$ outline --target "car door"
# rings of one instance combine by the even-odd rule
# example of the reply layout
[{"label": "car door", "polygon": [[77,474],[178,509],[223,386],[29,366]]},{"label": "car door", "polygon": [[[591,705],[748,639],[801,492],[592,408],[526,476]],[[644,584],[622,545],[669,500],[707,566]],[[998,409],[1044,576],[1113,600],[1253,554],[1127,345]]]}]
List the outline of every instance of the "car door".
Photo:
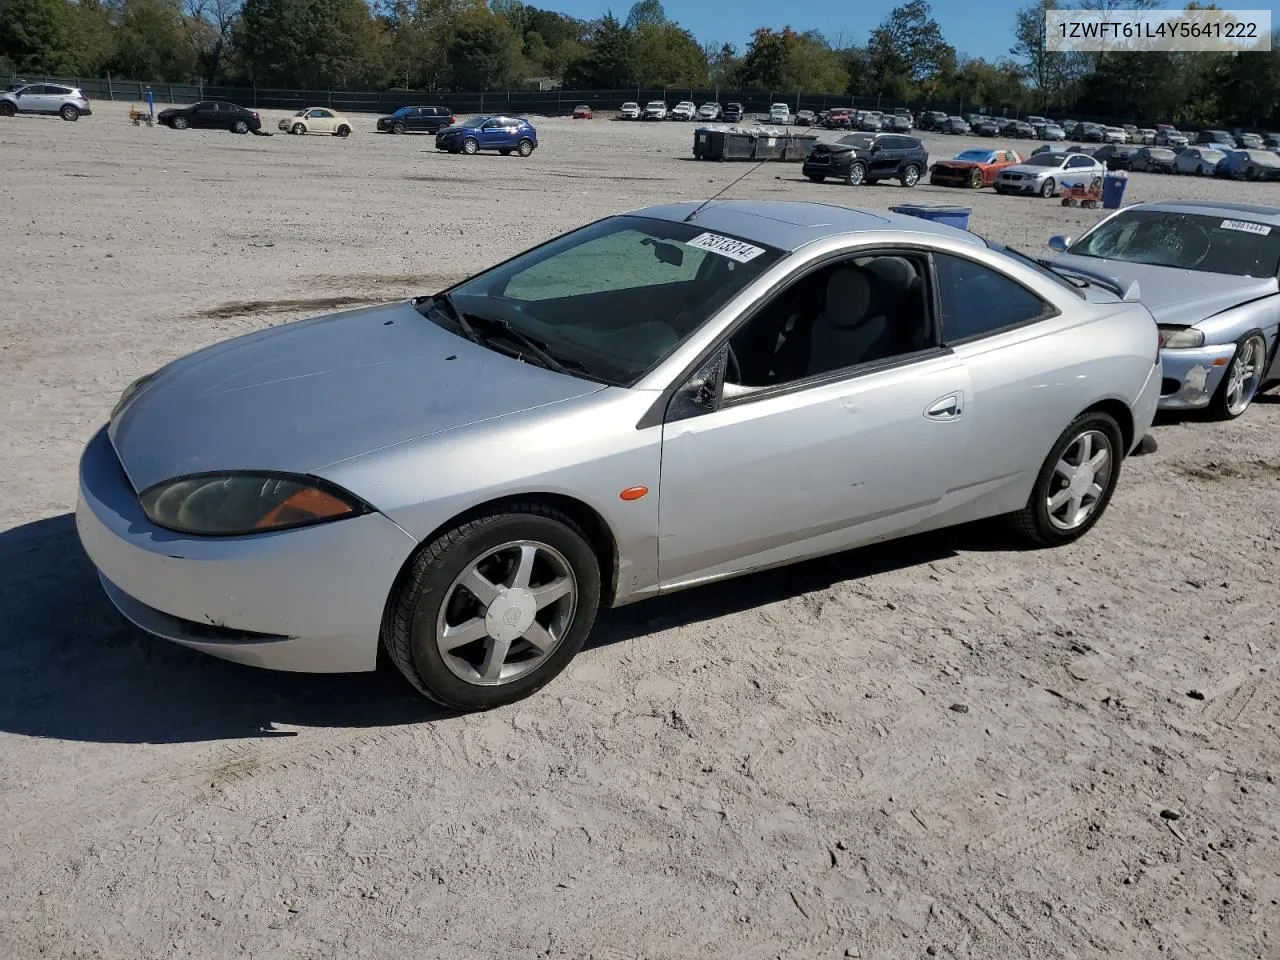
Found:
[{"label": "car door", "polygon": [[335,127],[333,115],[328,109],[318,108],[310,111],[310,117],[309,130],[313,132],[329,134],[333,132]]},{"label": "car door", "polygon": [[194,128],[213,128],[220,125],[221,115],[220,105],[214,101],[199,102],[192,107],[190,125]]},{"label": "car door", "polygon": [[[743,394],[721,394],[704,408],[681,407],[678,391],[664,422],[659,515],[659,566],[664,588],[839,549],[891,535],[927,522],[943,511],[955,461],[965,453],[969,383],[963,361],[937,346]],[[762,302],[755,316],[763,316],[801,282]],[[705,366],[690,378],[691,388],[709,373]],[[930,312],[920,322],[933,326]],[[712,353],[711,367],[724,355]],[[743,327],[732,332],[736,343]]]},{"label": "car door", "polygon": [[414,107],[409,110],[403,120],[407,132],[420,132],[426,129],[426,122],[423,109],[418,107]]},{"label": "car door", "polygon": [[57,108],[55,105],[57,98],[54,94],[56,88],[46,85],[31,85],[23,91],[23,96],[19,99],[20,109],[24,112],[45,114],[56,112]]},{"label": "car door", "polygon": [[510,137],[507,126],[509,121],[505,118],[499,117],[494,117],[486,120],[481,129],[480,144],[483,149],[490,150],[505,148]]}]

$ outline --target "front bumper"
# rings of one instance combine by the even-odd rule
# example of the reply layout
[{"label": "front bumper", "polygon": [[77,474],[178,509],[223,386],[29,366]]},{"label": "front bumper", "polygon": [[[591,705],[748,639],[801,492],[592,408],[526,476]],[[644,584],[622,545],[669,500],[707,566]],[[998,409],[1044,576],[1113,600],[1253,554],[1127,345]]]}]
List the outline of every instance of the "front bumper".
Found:
[{"label": "front bumper", "polygon": [[88,443],[81,460],[76,523],[81,542],[100,575],[108,596],[124,616],[149,633],[221,658],[270,669],[306,672],[355,672],[375,669],[381,618],[391,586],[417,542],[385,516],[376,513],[314,526],[247,537],[189,537],[155,526],[144,514],[103,428]]},{"label": "front bumper", "polygon": [[942,168],[935,167],[930,174],[930,183],[934,185],[968,187],[972,180],[972,169]]},{"label": "front bumper", "polygon": [[1187,410],[1207,407],[1216,391],[1237,348],[1234,343],[1188,349],[1166,349],[1161,351],[1163,372],[1159,408],[1163,410]]},{"label": "front bumper", "polygon": [[1015,181],[998,178],[994,184],[1002,190],[1011,193],[1023,193],[1038,194],[1043,184],[1043,180],[1023,179]]}]

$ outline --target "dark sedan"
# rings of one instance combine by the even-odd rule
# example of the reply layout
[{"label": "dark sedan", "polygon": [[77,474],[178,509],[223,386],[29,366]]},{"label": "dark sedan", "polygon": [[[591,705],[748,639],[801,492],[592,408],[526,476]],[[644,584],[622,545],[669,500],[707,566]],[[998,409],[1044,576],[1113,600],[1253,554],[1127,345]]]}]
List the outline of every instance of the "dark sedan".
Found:
[{"label": "dark sedan", "polygon": [[837,178],[852,186],[888,179],[897,179],[906,187],[914,187],[928,166],[928,153],[917,137],[886,133],[878,134],[854,133],[843,137],[834,143],[818,143],[805,159],[802,173],[813,182],[821,182],[828,178]]},{"label": "dark sedan", "polygon": [[1137,150],[1130,158],[1128,168],[1132,171],[1171,174],[1175,172],[1175,163],[1176,153],[1172,148],[1148,146]]},{"label": "dark sedan", "polygon": [[239,134],[260,131],[262,124],[258,113],[229,102],[209,100],[181,107],[174,107],[160,111],[156,118],[158,122],[175,130],[196,129],[223,129]]},{"label": "dark sedan", "polygon": [[1130,144],[1106,144],[1093,152],[1094,158],[1105,164],[1108,170],[1129,170],[1133,156],[1139,152],[1140,147]]}]

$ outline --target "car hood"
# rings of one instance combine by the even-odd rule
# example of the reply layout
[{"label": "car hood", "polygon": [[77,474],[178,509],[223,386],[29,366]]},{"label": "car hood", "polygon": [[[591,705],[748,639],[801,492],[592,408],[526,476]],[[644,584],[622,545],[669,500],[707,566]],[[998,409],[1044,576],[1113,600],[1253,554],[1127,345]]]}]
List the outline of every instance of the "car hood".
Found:
[{"label": "car hood", "polygon": [[995,160],[988,164],[982,163],[975,161],[969,161],[953,159],[937,160],[934,166],[957,169],[970,169],[983,166],[991,165],[995,165]]},{"label": "car hood", "polygon": [[[1001,174],[1015,173],[1036,176],[1052,175],[1056,176],[1067,171],[1060,167],[1050,167],[1027,164],[1017,164],[1005,167],[1001,170]],[[1082,173],[1091,168],[1076,168]]]},{"label": "car hood", "polygon": [[1067,254],[1053,258],[1056,263],[1139,283],[1140,299],[1162,325],[1190,326],[1235,306],[1278,293],[1277,279],[1235,276],[1192,271],[1181,269]]},{"label": "car hood", "polygon": [[202,472],[258,469],[305,473],[394,444],[599,391],[602,385],[526,364],[467,341],[423,317],[409,302],[401,302],[289,323],[220,343],[182,358],[157,371],[110,424],[109,435],[130,481],[139,492],[161,481]]}]

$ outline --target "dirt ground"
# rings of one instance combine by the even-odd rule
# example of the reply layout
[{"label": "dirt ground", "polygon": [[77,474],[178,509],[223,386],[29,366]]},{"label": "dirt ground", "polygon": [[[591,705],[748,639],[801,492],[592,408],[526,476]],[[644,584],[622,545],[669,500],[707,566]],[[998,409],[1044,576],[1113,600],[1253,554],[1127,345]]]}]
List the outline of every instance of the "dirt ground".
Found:
[{"label": "dirt ground", "polygon": [[[198,655],[131,630],[107,602],[78,544],[72,521],[77,456],[128,381],[179,355],[232,334],[341,306],[425,292],[589,219],[654,202],[708,196],[746,168],[690,161],[692,126],[538,120],[543,145],[531,159],[436,155],[430,138],[376,136],[367,117],[349,140],[132,128],[125,104],[101,104],[78,124],[30,117],[0,122],[0,957],[13,958],[652,958],[1166,958],[1235,960],[1280,956],[1280,593],[1280,398],[1264,398],[1238,422],[1161,421],[1158,452],[1128,461],[1108,516],[1079,545],[1022,553],[987,525],[907,540],[637,605],[605,616],[594,643],[544,692],[514,707],[467,717],[437,715],[392,674],[316,677],[263,673]],[[1049,202],[929,188],[815,186],[784,164],[758,170],[729,196],[808,199],[879,208],[902,202],[972,202],[974,230],[1031,251],[1102,216]],[[1280,186],[1133,175],[1127,198],[1209,197],[1280,204]],[[969,141],[934,137],[930,152],[947,157]]]}]

